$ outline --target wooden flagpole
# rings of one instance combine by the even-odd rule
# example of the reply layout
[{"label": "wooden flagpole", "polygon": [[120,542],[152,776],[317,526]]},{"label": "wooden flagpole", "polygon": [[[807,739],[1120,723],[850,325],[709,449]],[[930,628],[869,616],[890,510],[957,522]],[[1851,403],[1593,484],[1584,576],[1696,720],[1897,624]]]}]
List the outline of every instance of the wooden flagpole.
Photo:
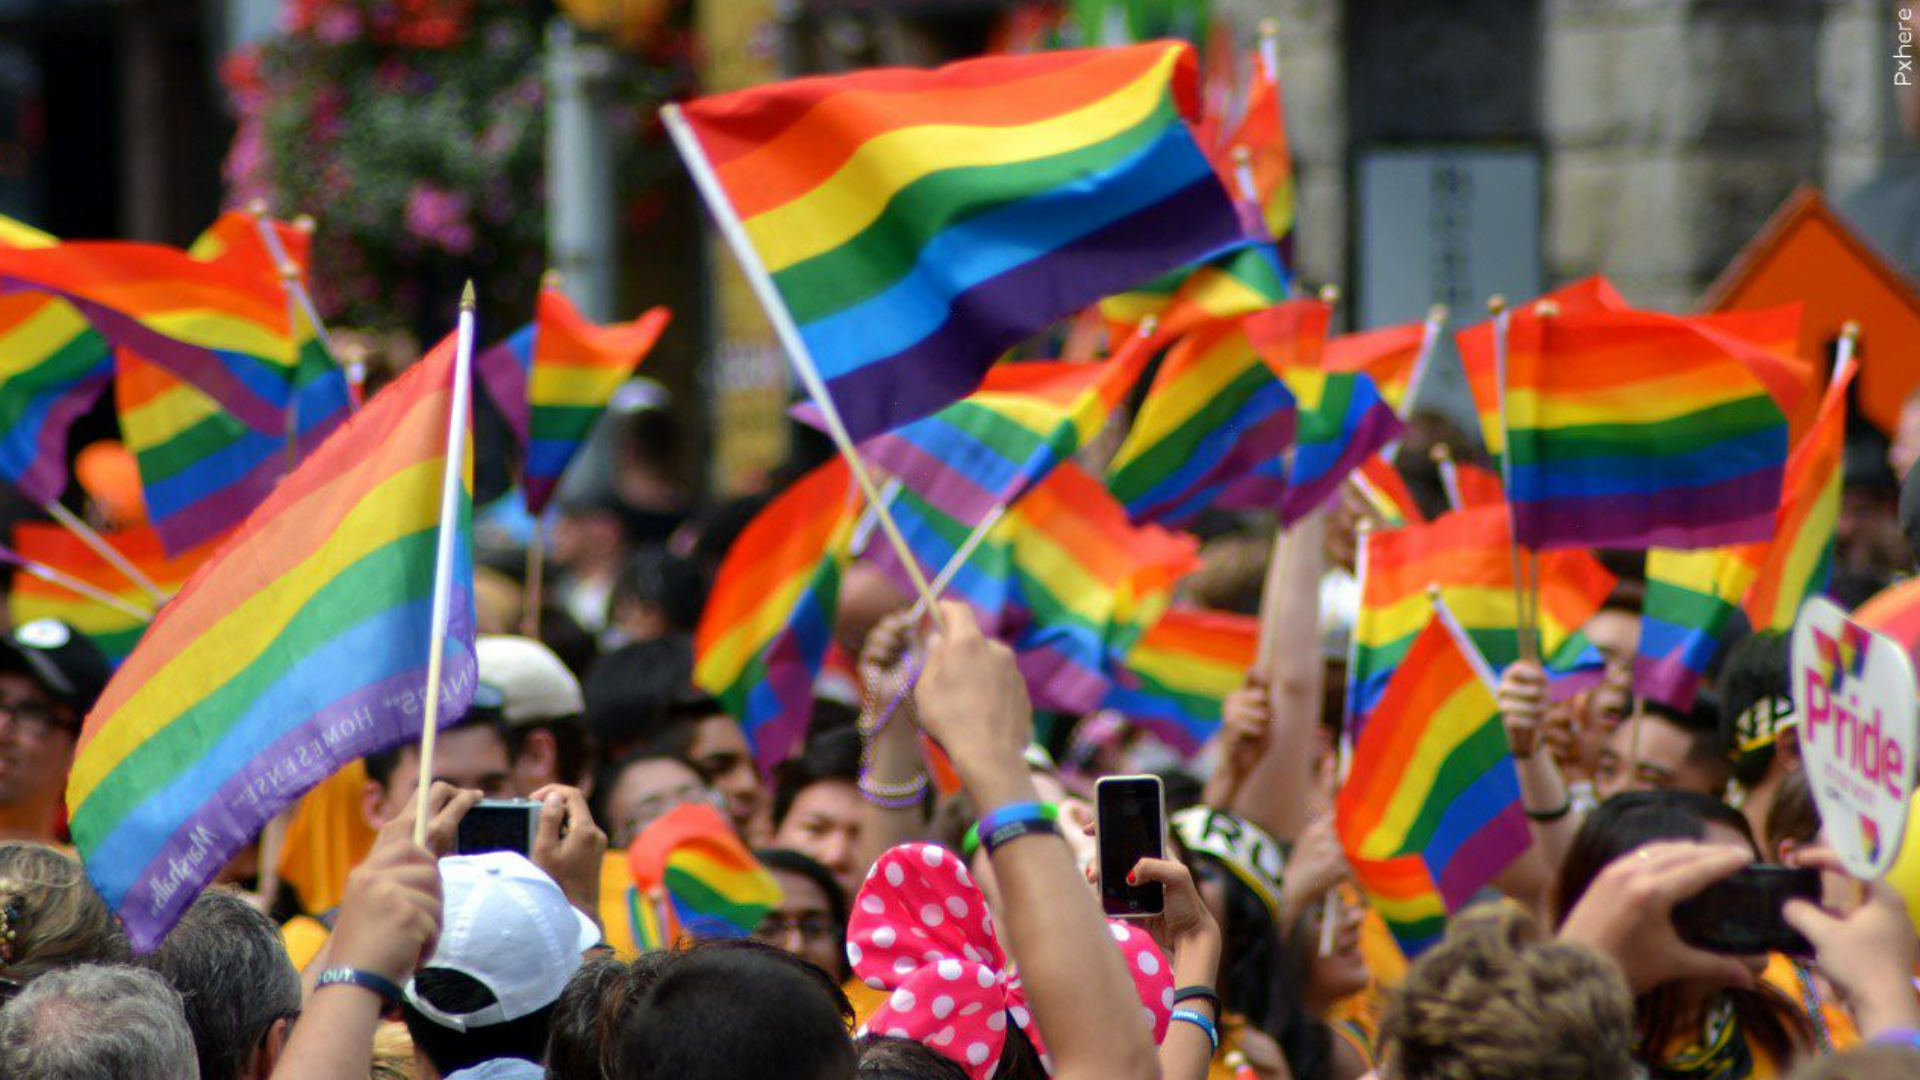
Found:
[{"label": "wooden flagpole", "polygon": [[1500,460],[1504,493],[1508,503],[1510,527],[1510,556],[1516,603],[1516,634],[1521,659],[1535,662],[1539,660],[1537,644],[1533,639],[1528,621],[1530,607],[1527,584],[1528,580],[1523,552],[1517,536],[1517,523],[1514,519],[1511,478],[1512,470],[1507,387],[1509,338],[1511,313],[1503,297],[1495,296],[1488,303],[1493,322],[1497,406],[1503,444]]},{"label": "wooden flagpole", "polygon": [[829,435],[846,461],[869,505],[877,510],[876,520],[901,561],[919,597],[938,625],[943,623],[931,585],[900,530],[868,469],[859,457],[845,424],[787,307],[749,239],[735,209],[676,103],[663,106],[660,116],[722,234],[733,251],[807,391],[821,413]]},{"label": "wooden flagpole", "polygon": [[467,282],[461,300],[440,514],[431,615],[423,729],[421,735],[414,843],[425,846],[433,759],[440,710],[443,655],[451,607],[457,526],[466,454],[467,421],[470,405],[475,303],[472,281]]}]

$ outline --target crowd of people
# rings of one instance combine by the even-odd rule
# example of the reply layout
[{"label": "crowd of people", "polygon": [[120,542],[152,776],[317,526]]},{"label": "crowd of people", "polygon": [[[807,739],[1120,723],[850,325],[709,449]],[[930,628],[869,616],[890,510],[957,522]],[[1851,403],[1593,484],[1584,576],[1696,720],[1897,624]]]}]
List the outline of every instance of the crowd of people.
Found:
[{"label": "crowd of people", "polygon": [[[78,727],[110,672],[87,638],[55,623],[15,627],[0,659],[0,1077],[235,1080],[741,1078],[918,1080],[1165,1077],[1252,1080],[1920,1076],[1920,946],[1904,900],[1885,884],[1850,880],[1831,853],[1798,759],[1784,639],[1754,634],[1727,651],[1713,692],[1686,713],[1639,701],[1630,686],[1637,621],[1631,572],[1588,633],[1610,659],[1597,689],[1551,701],[1545,671],[1524,660],[1503,672],[1499,696],[1533,838],[1530,850],[1411,963],[1351,878],[1332,820],[1342,700],[1340,581],[1360,503],[1349,499],[1270,542],[1242,523],[1214,531],[1188,600],[1261,615],[1281,643],[1226,702],[1219,736],[1188,761],[1112,716],[1036,718],[1013,655],[956,602],[927,614],[856,563],[840,592],[836,645],[804,750],[764,774],[738,721],[694,687],[691,637],[716,566],[760,500],[695,512],[637,456],[600,495],[565,502],[554,537],[552,598],[528,621],[510,547],[481,556],[475,705],[436,740],[424,844],[414,843],[420,754],[410,743],[364,759],[307,800],[278,851],[262,843],[201,894],[156,951],[136,956],[64,841],[62,798]],[[716,809],[780,888],[753,934],[648,950],[636,924],[624,851],[654,823],[688,803]],[[1670,912],[1706,886],[1756,861],[1821,871],[1824,901],[1786,909],[1813,955],[1717,956],[1681,942]],[[1170,815],[1167,858],[1100,867],[1091,783],[1117,771],[1160,774]],[[540,803],[527,851],[453,854],[460,823],[483,798]],[[1164,887],[1163,915],[1109,921],[1094,886],[1102,874]],[[344,876],[328,885],[288,868],[285,846],[332,850]],[[943,748],[961,792],[930,783],[922,734]],[[1883,538],[1892,514],[1876,503],[1853,533]]]}]

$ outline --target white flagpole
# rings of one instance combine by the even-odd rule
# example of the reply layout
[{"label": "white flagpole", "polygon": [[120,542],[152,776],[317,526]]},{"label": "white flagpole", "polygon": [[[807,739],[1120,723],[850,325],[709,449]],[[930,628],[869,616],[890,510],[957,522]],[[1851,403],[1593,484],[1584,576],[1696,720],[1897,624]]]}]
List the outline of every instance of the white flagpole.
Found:
[{"label": "white flagpole", "polygon": [[1403,419],[1411,418],[1422,382],[1446,323],[1449,311],[1444,304],[1435,304],[1430,307],[1425,323],[1421,345],[1412,367],[1405,397],[1401,403],[1400,411]]},{"label": "white flagpole", "polygon": [[830,437],[846,460],[869,505],[877,510],[877,522],[894,548],[919,595],[919,601],[928,607],[937,623],[940,619],[933,589],[906,542],[879,489],[857,452],[838,410],[791,315],[747,234],[721,183],[676,103],[663,106],[660,116],[722,234],[733,251],[803,383],[821,413]]},{"label": "white flagpole", "polygon": [[15,564],[22,572],[144,622],[150,622],[154,615],[152,610],[142,608],[55,567],[27,558],[12,550],[0,547],[0,559]]},{"label": "white flagpole", "polygon": [[451,606],[457,525],[466,456],[467,423],[470,401],[475,299],[472,281],[467,282],[461,301],[443,483],[432,602],[423,731],[421,735],[414,843],[425,846],[433,759],[440,709],[443,655]]},{"label": "white flagpole", "polygon": [[146,592],[158,604],[162,604],[170,597],[129,559],[89,525],[57,500],[48,500],[41,504],[41,509],[131,582]]}]

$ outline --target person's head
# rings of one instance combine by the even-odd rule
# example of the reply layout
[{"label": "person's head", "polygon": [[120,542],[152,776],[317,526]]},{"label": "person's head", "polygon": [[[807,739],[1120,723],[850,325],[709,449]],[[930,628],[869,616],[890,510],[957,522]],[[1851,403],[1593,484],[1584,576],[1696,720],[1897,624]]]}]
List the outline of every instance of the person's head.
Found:
[{"label": "person's head", "polygon": [[862,1080],[969,1080],[969,1074],[956,1062],[921,1043],[912,1039],[868,1034],[858,1040],[859,1056],[858,1077]]},{"label": "person's head", "polygon": [[1655,702],[1641,701],[1629,716],[1609,732],[1599,754],[1595,776],[1595,793],[1603,800],[1625,792],[1655,790],[1681,790],[1716,796],[1725,791],[1731,770],[1721,736],[1717,704],[1703,691],[1690,710],[1683,712]]},{"label": "person's head", "polygon": [[[497,693],[488,698],[488,687],[476,688],[476,708],[458,723],[438,732],[433,762],[433,777],[460,788],[479,790],[486,798],[508,798],[514,794],[512,752],[506,723],[499,714]],[[377,830],[408,807],[416,792],[419,779],[418,746],[411,740],[395,748],[367,756],[364,761],[368,779],[362,793],[362,814],[366,823]]]},{"label": "person's head", "polygon": [[52,839],[81,724],[112,673],[105,658],[91,641],[66,624],[51,618],[26,622],[0,641],[0,819],[24,839]]},{"label": "person's head", "polygon": [[627,561],[615,583],[610,602],[610,627],[630,642],[649,641],[672,635],[691,635],[696,628],[703,603],[704,584],[697,566],[690,560],[674,554],[658,544],[643,547]]},{"label": "person's head", "polygon": [[1772,861],[1783,864],[1798,850],[1817,843],[1823,822],[1806,773],[1802,770],[1795,770],[1784,778],[1769,805],[1763,824],[1762,844]]},{"label": "person's head", "polygon": [[849,899],[829,870],[811,857],[789,849],[772,848],[755,851],[755,858],[774,876],[783,894],[782,902],[764,916],[753,937],[811,962],[842,982],[851,976],[845,945]]},{"label": "person's head", "polygon": [[686,695],[691,684],[693,665],[691,645],[685,637],[670,636],[628,645],[599,657],[584,683],[585,721],[606,758],[614,760],[625,757],[642,745],[660,743],[665,731],[667,713],[674,703]]},{"label": "person's head", "polygon": [[1750,791],[1799,767],[1797,727],[1790,677],[1790,641],[1783,633],[1761,632],[1745,637],[1730,650],[1717,684],[1722,708],[1722,738],[1731,753],[1733,781]]},{"label": "person's head", "polygon": [[599,928],[573,907],[552,879],[518,853],[497,852],[440,859],[444,912],[441,934],[431,955],[404,988],[404,1018],[419,1055],[443,1075],[496,1058],[517,1058],[538,1063],[543,1060],[556,1004],[581,961],[581,954],[600,940]]},{"label": "person's head", "polygon": [[688,803],[703,803],[719,808],[724,800],[708,786],[704,778],[679,756],[644,752],[602,769],[595,785],[596,816],[603,822],[611,847],[624,849],[649,826],[675,807]]},{"label": "person's head", "polygon": [[778,767],[773,811],[774,845],[804,852],[828,868],[850,896],[857,891],[870,862],[862,836],[866,811],[857,787],[861,749],[859,732],[845,727],[823,732],[810,739],[800,755]]},{"label": "person's head", "polygon": [[0,996],[49,972],[84,964],[121,962],[130,956],[129,945],[113,914],[89,884],[78,861],[44,844],[5,841],[0,844],[0,951]]},{"label": "person's head", "polygon": [[220,888],[202,891],[155,951],[141,961],[168,981],[184,999],[186,1019],[196,1047],[202,1080],[267,1080],[302,1007],[301,983],[275,922],[234,893]]},{"label": "person's head", "polygon": [[645,995],[670,952],[646,952],[628,964],[607,953],[588,957],[568,982],[553,1010],[546,1059],[547,1080],[619,1080],[613,1060],[613,1041],[629,1013]]},{"label": "person's head", "polygon": [[194,1046],[183,1011],[181,995],[151,971],[120,965],[85,965],[51,973],[33,982],[0,1010],[0,1075],[38,1080],[99,1080],[104,1077],[139,1077],[143,1080],[194,1080],[199,1075]]},{"label": "person's head", "polygon": [[633,1080],[733,1080],[740,1077],[777,1076],[800,1080],[853,1080],[857,1064],[847,1028],[853,1011],[829,976],[779,949],[749,940],[710,942],[671,956],[641,1002],[627,1016],[616,1039],[616,1075]]},{"label": "person's head", "polygon": [[1623,978],[1607,959],[1579,945],[1537,941],[1530,918],[1492,905],[1456,917],[1443,942],[1418,959],[1389,1001],[1381,1032],[1384,1080],[1612,1080],[1633,1075],[1633,1002]]},{"label": "person's head", "polygon": [[558,506],[549,548],[552,563],[577,575],[590,576],[609,576],[615,573],[625,553],[628,538],[622,508],[611,490],[599,489],[578,494],[563,493]]},{"label": "person's head", "polygon": [[500,703],[497,710],[507,735],[514,794],[524,797],[552,783],[582,786],[591,754],[582,717],[584,702],[580,684],[554,650],[533,639],[510,635],[481,635],[475,642],[479,682],[497,692]]},{"label": "person's head", "polygon": [[[1333,891],[1334,903],[1314,903],[1298,915],[1286,944],[1292,956],[1305,960],[1304,986],[1307,1004],[1317,1014],[1322,1014],[1335,1003],[1365,989],[1372,978],[1359,939],[1367,910],[1358,895],[1343,887]],[[1330,939],[1322,936],[1330,909],[1333,926]],[[1332,946],[1323,953],[1319,944],[1325,939]]]},{"label": "person's head", "polygon": [[750,838],[770,828],[767,794],[751,748],[740,725],[715,698],[702,694],[686,693],[668,709],[669,743],[681,748],[684,757],[726,801],[726,811],[739,835]]}]

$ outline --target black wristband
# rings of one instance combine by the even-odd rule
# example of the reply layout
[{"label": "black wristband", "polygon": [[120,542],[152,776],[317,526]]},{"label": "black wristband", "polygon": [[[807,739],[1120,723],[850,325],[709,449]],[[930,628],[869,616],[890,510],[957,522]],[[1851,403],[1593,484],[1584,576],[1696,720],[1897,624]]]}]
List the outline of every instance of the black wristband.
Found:
[{"label": "black wristband", "polygon": [[1009,842],[1030,835],[1062,835],[1054,821],[1039,817],[1019,817],[996,824],[991,831],[982,832],[980,838],[983,846],[990,855]]},{"label": "black wristband", "polygon": [[373,972],[341,966],[325,969],[317,978],[315,990],[332,985],[350,985],[371,991],[380,997],[388,1006],[398,1006],[402,1000],[401,989],[385,977]]},{"label": "black wristband", "polygon": [[1542,811],[1529,808],[1525,810],[1526,815],[1531,821],[1544,823],[1559,820],[1569,815],[1573,807],[1571,795],[1560,806],[1550,810]]},{"label": "black wristband", "polygon": [[1172,1001],[1175,1007],[1188,1000],[1203,1000],[1211,1004],[1216,1017],[1224,1016],[1219,996],[1213,988],[1201,985],[1193,985],[1176,989]]}]

